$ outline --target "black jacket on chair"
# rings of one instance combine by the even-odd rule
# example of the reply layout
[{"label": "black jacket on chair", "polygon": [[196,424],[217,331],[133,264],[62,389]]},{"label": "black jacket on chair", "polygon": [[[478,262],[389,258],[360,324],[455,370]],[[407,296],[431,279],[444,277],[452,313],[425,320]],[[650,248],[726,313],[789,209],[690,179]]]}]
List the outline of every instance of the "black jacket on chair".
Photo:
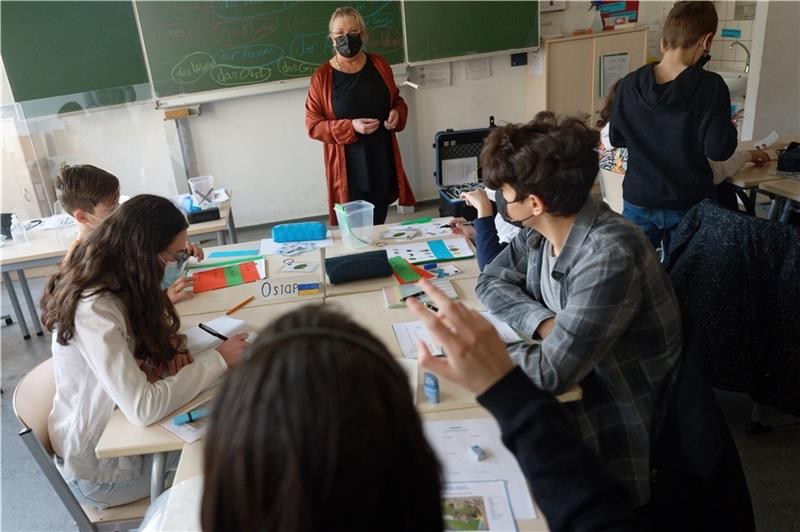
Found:
[{"label": "black jacket on chair", "polygon": [[690,310],[682,308],[682,323],[685,342],[683,355],[672,390],[662,400],[662,408],[666,409],[665,421],[653,445],[651,455],[651,501],[637,511],[652,531],[692,531],[749,532],[755,530],[751,499],[737,449],[708,380],[695,362],[706,354],[707,346],[697,326],[699,322]]},{"label": "black jacket on chair", "polygon": [[726,210],[708,201],[703,201],[688,212],[673,238],[668,271],[682,309],[687,309],[697,315],[699,331],[708,348],[695,362],[707,373],[713,387],[748,393],[754,401],[779,408],[794,415],[800,415],[800,229],[790,226]]}]

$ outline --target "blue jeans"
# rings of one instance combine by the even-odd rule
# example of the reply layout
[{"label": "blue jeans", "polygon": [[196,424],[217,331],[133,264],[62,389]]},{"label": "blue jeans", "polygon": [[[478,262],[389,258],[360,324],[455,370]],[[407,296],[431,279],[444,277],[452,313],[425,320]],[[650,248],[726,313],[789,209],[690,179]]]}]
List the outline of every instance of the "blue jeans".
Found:
[{"label": "blue jeans", "polygon": [[[120,481],[104,483],[98,483],[80,479],[65,479],[68,486],[81,504],[102,510],[111,507],[127,504],[150,496],[150,483],[152,468],[153,454],[143,455],[142,466],[142,476],[129,481]],[[166,461],[167,472],[175,470],[180,458],[180,451],[167,452]],[[172,475],[168,474],[166,480],[167,486],[171,484]]]},{"label": "blue jeans", "polygon": [[688,209],[653,209],[640,207],[624,200],[623,216],[640,227],[648,239],[656,250],[662,249],[662,263],[666,263],[668,258],[668,252],[673,235]]}]

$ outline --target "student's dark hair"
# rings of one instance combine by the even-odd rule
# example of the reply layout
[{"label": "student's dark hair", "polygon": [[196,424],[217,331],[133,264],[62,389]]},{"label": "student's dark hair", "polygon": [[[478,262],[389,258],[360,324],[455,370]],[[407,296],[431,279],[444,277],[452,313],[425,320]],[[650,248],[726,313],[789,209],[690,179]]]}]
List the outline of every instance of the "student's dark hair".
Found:
[{"label": "student's dark hair", "polygon": [[250,530],[289,531],[442,531],[440,465],[425,438],[406,375],[375,337],[340,313],[318,306],[307,306],[282,316],[265,329],[248,351],[248,359],[230,371],[214,406],[205,452],[205,479],[201,516],[204,531]]},{"label": "student's dark hair", "polygon": [[662,38],[667,49],[688,48],[696,44],[704,35],[717,33],[718,16],[712,1],[679,1],[674,4],[667,17],[663,27]]},{"label": "student's dark hair", "polygon": [[480,156],[483,180],[490,188],[499,189],[506,183],[516,191],[516,200],[533,194],[541,198],[548,213],[558,216],[566,216],[578,212],[585,203],[598,172],[598,154],[599,132],[577,118],[566,118],[559,123],[553,113],[542,111],[528,124],[511,124],[496,128],[490,134]]},{"label": "student's dark hair", "polygon": [[622,80],[623,79],[619,79],[611,86],[606,96],[602,107],[599,112],[599,118],[596,123],[596,127],[601,129],[610,121],[613,110],[613,102],[618,88]]},{"label": "student's dark hair", "polygon": [[160,286],[165,264],[158,257],[188,225],[184,216],[168,199],[152,195],[138,195],[125,202],[86,238],[80,242],[54,275],[48,280],[41,301],[43,324],[51,331],[57,328],[57,343],[67,345],[74,335],[76,309],[80,300],[97,294],[110,293],[122,303],[135,344],[134,354],[139,359],[160,363],[172,359],[176,352],[176,343],[185,338],[178,335],[180,321],[174,307]]},{"label": "student's dark hair", "polygon": [[56,179],[56,195],[66,213],[72,214],[78,209],[93,213],[96,206],[100,203],[113,199],[119,195],[119,181],[115,176],[104,170],[89,164],[79,165],[65,165],[60,168],[59,174]]}]

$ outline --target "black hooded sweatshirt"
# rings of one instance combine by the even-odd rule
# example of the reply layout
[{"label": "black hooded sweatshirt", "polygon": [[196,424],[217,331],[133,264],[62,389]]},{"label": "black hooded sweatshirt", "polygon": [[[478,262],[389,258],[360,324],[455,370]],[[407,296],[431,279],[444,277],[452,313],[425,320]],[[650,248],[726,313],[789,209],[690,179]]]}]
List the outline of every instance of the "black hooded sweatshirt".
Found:
[{"label": "black hooded sweatshirt", "polygon": [[609,131],[611,144],[616,147],[628,147],[628,164],[623,186],[623,200],[641,207],[663,209],[687,209],[704,199],[715,197],[712,172],[707,160],[722,161],[731,157],[737,146],[737,131],[731,120],[730,97],[728,88],[719,74],[704,70],[699,64],[687,68],[672,81],[660,84],[655,81],[654,64],[650,63],[627,75],[621,82],[614,99]]}]

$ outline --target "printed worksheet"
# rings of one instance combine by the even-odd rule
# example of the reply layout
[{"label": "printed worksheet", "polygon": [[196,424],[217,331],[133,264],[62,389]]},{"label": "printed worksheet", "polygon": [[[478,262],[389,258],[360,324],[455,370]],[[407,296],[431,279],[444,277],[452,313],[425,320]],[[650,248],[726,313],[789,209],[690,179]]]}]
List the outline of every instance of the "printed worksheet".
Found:
[{"label": "printed worksheet", "polygon": [[[404,357],[409,358],[418,358],[416,341],[420,340],[426,343],[432,355],[439,356],[444,354],[441,347],[433,339],[423,325],[421,321],[413,321],[409,322],[401,322],[392,324],[392,327]],[[488,311],[481,311],[480,314],[489,321],[495,328],[502,340],[507,344],[517,342],[521,340],[520,336],[509,326]]]},{"label": "printed worksheet", "polygon": [[[443,468],[443,475],[446,483],[486,481],[505,481],[513,514],[519,519],[536,519],[536,514],[526,480],[515,458],[502,442],[500,429],[494,418],[486,418],[446,421],[427,421],[423,424],[426,437],[433,448]],[[470,448],[474,445],[479,445],[486,455],[484,460],[478,462]]]},{"label": "printed worksheet", "polygon": [[459,482],[445,483],[442,497],[443,515],[445,530],[470,530],[513,531],[517,530],[514,514],[511,508],[506,483],[500,479],[493,481]]},{"label": "printed worksheet", "polygon": [[412,264],[463,259],[475,256],[472,249],[464,237],[459,238],[441,239],[432,240],[421,242],[401,244],[386,246],[387,254],[389,258],[400,256]]}]

